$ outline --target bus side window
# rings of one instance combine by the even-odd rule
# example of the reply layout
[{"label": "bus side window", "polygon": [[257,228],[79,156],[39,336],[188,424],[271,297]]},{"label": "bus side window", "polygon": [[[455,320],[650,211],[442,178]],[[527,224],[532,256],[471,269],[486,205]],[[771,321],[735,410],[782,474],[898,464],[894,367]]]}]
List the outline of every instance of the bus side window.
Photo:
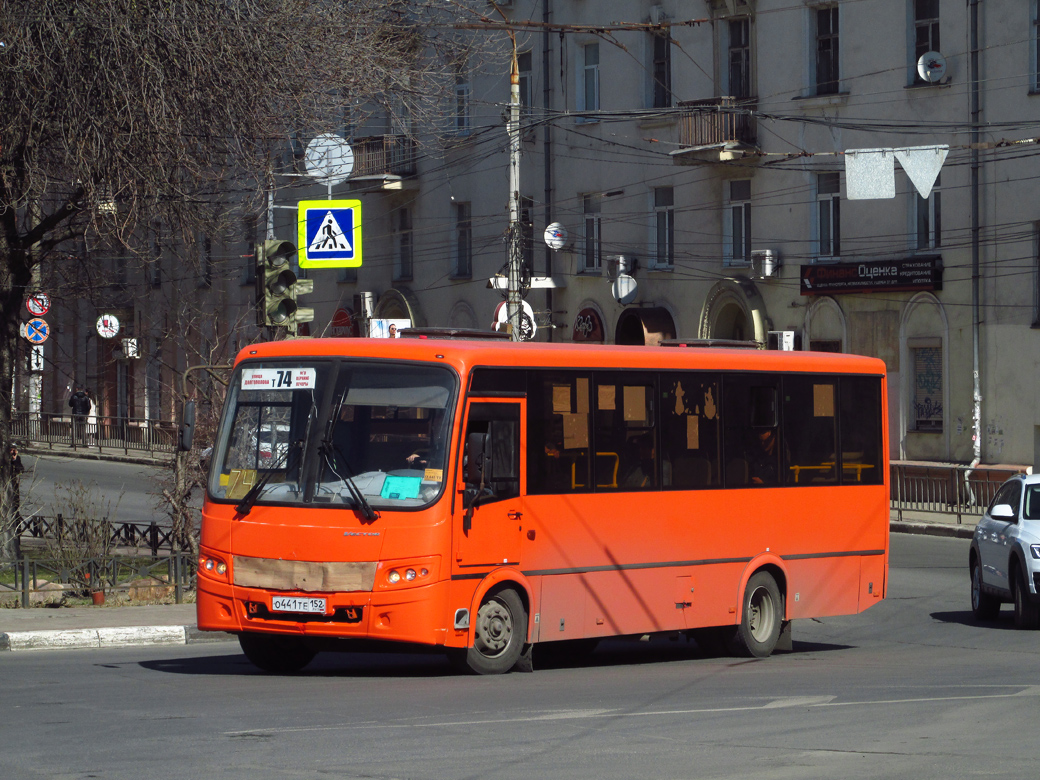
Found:
[{"label": "bus side window", "polygon": [[725,483],[727,487],[762,486],[777,486],[782,484],[780,468],[780,453],[782,446],[779,437],[777,394],[778,378],[772,375],[760,374],[726,375],[724,386],[724,448],[726,463]]},{"label": "bus side window", "polygon": [[490,462],[485,470],[485,490],[494,497],[483,501],[498,500],[516,497],[520,492],[519,452],[520,448],[520,406],[515,403],[473,403],[470,409],[465,441],[469,442],[472,434],[483,434],[489,438]]},{"label": "bus side window", "polygon": [[664,487],[674,489],[691,489],[718,486],[721,478],[719,447],[719,377],[713,374],[676,373],[661,375],[662,403],[660,413]]},{"label": "bus side window", "polygon": [[589,448],[590,398],[590,381],[588,377],[567,372],[531,371],[529,375],[528,405],[527,461],[528,465],[527,490],[530,494],[553,494],[589,491],[590,469]]},{"label": "bus side window", "polygon": [[784,472],[787,485],[826,484],[838,484],[837,455],[837,425],[836,406],[838,382],[836,377],[804,375],[792,376],[783,377],[783,406]]},{"label": "bus side window", "polygon": [[839,419],[843,480],[845,484],[881,484],[885,477],[882,465],[881,443],[882,439],[882,418],[879,413],[881,406],[881,377],[855,377],[843,376],[840,382],[841,393]]}]

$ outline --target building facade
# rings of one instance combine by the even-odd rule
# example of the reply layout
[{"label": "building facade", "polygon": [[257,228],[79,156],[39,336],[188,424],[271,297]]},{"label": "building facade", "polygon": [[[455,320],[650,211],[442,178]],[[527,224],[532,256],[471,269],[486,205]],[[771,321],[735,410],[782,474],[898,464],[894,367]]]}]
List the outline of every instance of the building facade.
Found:
[{"label": "building facade", "polygon": [[[1040,116],[1036,0],[987,4],[946,0],[867,0],[855,2],[546,0],[513,0],[498,5],[516,33],[522,128],[519,200],[521,249],[538,340],[653,344],[665,339],[753,339],[772,346],[848,352],[882,357],[889,369],[891,457],[908,460],[1032,464],[1040,451],[1040,414],[1036,394],[1040,317],[1040,214],[1034,198]],[[435,127],[412,127],[404,115],[382,114],[341,132],[354,151],[354,170],[345,181],[329,186],[307,175],[304,136],[288,145],[274,169],[269,205],[213,246],[241,267],[202,290],[224,315],[215,327],[233,348],[258,336],[251,318],[253,244],[264,237],[296,240],[296,201],[327,198],[358,198],[364,205],[364,258],[361,268],[313,270],[311,335],[353,336],[362,318],[407,319],[417,326],[489,328],[505,295],[488,280],[506,270],[509,227],[508,142],[503,114],[509,99],[509,39],[503,30],[474,32],[502,38],[501,56],[458,68],[454,102],[443,107]],[[875,150],[876,187],[892,189],[893,198],[849,198],[863,183],[849,167],[848,150]],[[909,174],[929,156],[946,156],[928,196],[922,197]],[[551,250],[541,238],[550,222],[562,224],[568,238]],[[129,366],[132,387],[149,388],[145,363]],[[130,406],[143,411],[140,390]]]}]

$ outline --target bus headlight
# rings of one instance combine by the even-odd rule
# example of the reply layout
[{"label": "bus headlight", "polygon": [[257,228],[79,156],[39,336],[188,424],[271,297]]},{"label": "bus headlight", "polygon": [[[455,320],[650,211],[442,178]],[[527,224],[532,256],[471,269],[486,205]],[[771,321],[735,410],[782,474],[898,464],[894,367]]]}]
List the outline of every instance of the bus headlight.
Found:
[{"label": "bus headlight", "polygon": [[427,558],[412,562],[406,562],[402,564],[387,563],[382,565],[385,575],[385,579],[381,578],[376,581],[382,583],[382,587],[399,586],[411,584],[422,585],[431,578],[436,568],[434,564],[435,559]]},{"label": "bus headlight", "polygon": [[226,562],[218,557],[205,554],[201,554],[199,560],[199,571],[215,578],[222,579],[227,579],[228,566]]}]

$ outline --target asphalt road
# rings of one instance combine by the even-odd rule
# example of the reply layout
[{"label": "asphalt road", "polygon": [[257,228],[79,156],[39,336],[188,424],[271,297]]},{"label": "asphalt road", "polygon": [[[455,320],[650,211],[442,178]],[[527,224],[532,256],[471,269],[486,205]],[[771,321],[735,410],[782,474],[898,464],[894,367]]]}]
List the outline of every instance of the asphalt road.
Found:
[{"label": "asphalt road", "polygon": [[793,652],[762,660],[704,658],[687,642],[605,642],[584,664],[495,677],[457,676],[439,656],[321,655],[302,675],[282,677],[259,674],[242,658],[235,643],[143,649],[9,653],[0,658],[0,774],[3,778],[198,776],[226,778],[408,778],[412,780],[538,778],[909,778],[924,780],[972,777],[1022,778],[1035,776],[1035,725],[1040,706],[1038,633],[1015,631],[1008,607],[998,623],[976,625],[968,608],[967,541],[894,534],[889,599],[859,616],[795,622]]},{"label": "asphalt road", "polygon": [[158,508],[161,501],[160,478],[170,470],[164,467],[46,455],[37,456],[22,454],[22,460],[26,469],[21,482],[23,515],[34,513],[50,518],[60,512],[68,516],[75,501],[70,500],[70,492],[78,492],[77,483],[84,486],[89,503],[103,516],[107,516],[114,522],[150,523],[153,519],[161,525],[169,524],[169,515],[162,509]]}]

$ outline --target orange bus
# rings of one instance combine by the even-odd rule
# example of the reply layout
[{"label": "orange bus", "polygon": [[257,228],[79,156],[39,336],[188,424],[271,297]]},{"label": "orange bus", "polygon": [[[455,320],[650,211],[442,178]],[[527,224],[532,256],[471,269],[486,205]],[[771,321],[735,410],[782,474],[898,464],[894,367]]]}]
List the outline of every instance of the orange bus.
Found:
[{"label": "orange bus", "polygon": [[710,347],[694,343],[647,347],[519,343],[413,335],[402,339],[297,339],[250,346],[238,356],[214,447],[202,522],[197,610],[200,629],[237,633],[245,655],[264,671],[298,671],[321,650],[420,645],[441,649],[462,666],[484,674],[531,669],[532,645],[578,649],[607,636],[686,633],[709,651],[764,657],[790,641],[790,620],[858,613],[884,598],[887,578],[889,501],[885,366],[880,360],[850,355]]}]

